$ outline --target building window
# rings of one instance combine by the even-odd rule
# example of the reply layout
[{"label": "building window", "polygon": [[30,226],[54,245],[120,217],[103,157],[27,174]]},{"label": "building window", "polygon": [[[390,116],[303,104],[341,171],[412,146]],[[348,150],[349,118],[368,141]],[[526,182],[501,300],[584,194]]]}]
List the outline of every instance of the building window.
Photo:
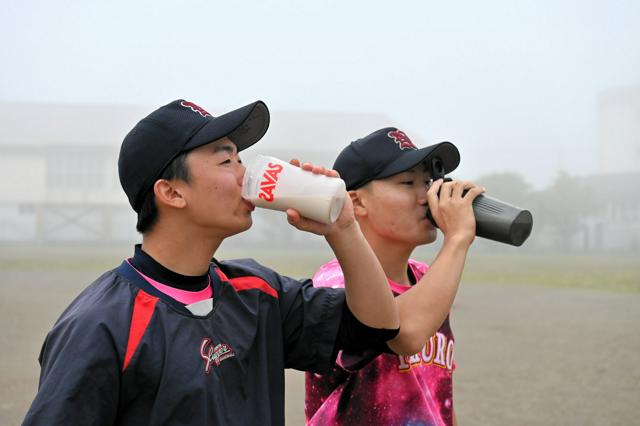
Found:
[{"label": "building window", "polygon": [[102,188],[105,180],[104,171],[104,153],[99,149],[90,149],[79,147],[52,147],[47,151],[46,160],[46,186],[50,189],[79,189]]}]

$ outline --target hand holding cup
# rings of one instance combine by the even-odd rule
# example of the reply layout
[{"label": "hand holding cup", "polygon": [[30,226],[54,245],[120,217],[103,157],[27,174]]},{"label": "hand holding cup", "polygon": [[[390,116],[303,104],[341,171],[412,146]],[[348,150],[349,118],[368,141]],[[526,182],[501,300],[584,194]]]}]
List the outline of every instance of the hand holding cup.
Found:
[{"label": "hand holding cup", "polygon": [[[308,163],[300,164],[299,160],[295,159],[288,163],[273,157],[259,156],[247,167],[243,181],[242,196],[256,206],[271,209],[287,212],[289,222],[300,229],[324,235],[332,231],[335,227],[330,225],[338,221],[336,226],[340,227],[343,220],[341,213],[347,197],[344,183],[335,171]],[[346,212],[346,221],[350,223],[354,220],[352,209],[350,214]]]}]

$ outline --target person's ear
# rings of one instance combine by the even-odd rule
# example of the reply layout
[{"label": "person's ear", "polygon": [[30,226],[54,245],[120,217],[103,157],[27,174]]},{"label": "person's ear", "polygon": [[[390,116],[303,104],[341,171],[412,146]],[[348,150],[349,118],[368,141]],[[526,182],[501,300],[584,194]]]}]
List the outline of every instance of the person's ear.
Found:
[{"label": "person's ear", "polygon": [[351,191],[347,191],[352,201],[354,212],[356,218],[363,217],[367,216],[367,202],[365,198],[361,192],[357,190],[353,190]]},{"label": "person's ear", "polygon": [[186,205],[186,201],[183,196],[179,187],[174,183],[176,182],[163,179],[158,179],[155,183],[153,188],[157,203],[160,204],[176,208],[184,208]]}]

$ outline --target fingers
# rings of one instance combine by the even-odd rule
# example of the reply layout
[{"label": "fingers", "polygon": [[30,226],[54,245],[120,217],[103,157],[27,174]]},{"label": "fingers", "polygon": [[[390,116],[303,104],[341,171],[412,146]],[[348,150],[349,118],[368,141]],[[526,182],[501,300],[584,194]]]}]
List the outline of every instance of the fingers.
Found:
[{"label": "fingers", "polygon": [[427,189],[427,202],[429,206],[433,211],[437,207],[438,201],[438,195],[440,190],[443,183],[442,178],[432,182],[431,186]]},{"label": "fingers", "polygon": [[324,235],[330,227],[325,224],[304,217],[299,214],[300,213],[293,209],[287,209],[286,212],[287,217],[287,221],[293,226],[299,230],[309,232],[320,235]]},{"label": "fingers", "polygon": [[477,186],[472,186],[464,196],[465,199],[470,199],[468,200],[472,201],[479,195],[485,192],[487,190],[483,187]]},{"label": "fingers", "polygon": [[299,212],[293,209],[287,209],[286,211],[287,219],[288,223],[293,226],[299,230],[304,231],[315,233],[319,233],[314,229],[316,222],[310,219],[301,216]]},{"label": "fingers", "polygon": [[439,190],[443,184],[444,183],[442,179],[438,179],[434,181],[433,181],[429,188],[427,192],[427,197],[430,198],[434,198],[434,196],[437,200]]},{"label": "fingers", "polygon": [[470,181],[451,181],[443,182],[440,178],[439,180],[434,181],[427,193],[427,197],[433,199],[438,198],[440,202],[446,202],[454,199],[456,200],[461,199],[468,199],[471,201],[486,190],[484,187],[477,186],[477,185]]},{"label": "fingers", "polygon": [[427,192],[427,200],[428,206],[432,216],[437,224],[439,221],[439,201],[438,194],[443,184],[444,183],[442,179],[437,179],[439,180],[433,181]]},{"label": "fingers", "polygon": [[290,164],[297,166],[306,171],[309,171],[315,174],[322,174],[331,177],[340,177],[337,171],[320,166],[314,165],[312,163],[306,162],[302,163],[299,159],[290,159]]},{"label": "fingers", "polygon": [[453,181],[452,184],[452,190],[451,194],[453,198],[462,198],[464,189],[469,189],[473,186],[467,181]]},{"label": "fingers", "polygon": [[317,174],[325,174],[327,173],[327,169],[326,168],[322,166],[318,166],[312,165],[312,170],[311,168],[312,173]]},{"label": "fingers", "polygon": [[472,189],[477,188],[480,192],[476,189],[473,193],[474,195],[469,197],[472,200],[480,193],[484,192],[484,188],[479,187],[470,181],[453,181],[452,196],[454,198],[462,198],[462,197],[466,198],[468,197],[464,194],[468,194]]},{"label": "fingers", "polygon": [[427,202],[432,215],[437,222],[441,210],[450,204],[454,205],[467,204],[471,204],[474,199],[479,195],[485,192],[485,188],[476,185],[470,181],[445,181],[439,179],[432,182],[427,192]]},{"label": "fingers", "polygon": [[293,209],[287,209],[286,212],[287,217],[287,221],[292,225],[294,225],[294,226],[300,222],[301,218],[300,214],[295,210]]},{"label": "fingers", "polygon": [[302,163],[301,164],[301,168],[306,171],[313,171],[314,166],[310,163],[306,162]]},{"label": "fingers", "polygon": [[457,182],[453,181],[446,181],[448,182],[443,182],[439,195],[441,202],[445,202],[449,201],[452,197],[454,188]]}]

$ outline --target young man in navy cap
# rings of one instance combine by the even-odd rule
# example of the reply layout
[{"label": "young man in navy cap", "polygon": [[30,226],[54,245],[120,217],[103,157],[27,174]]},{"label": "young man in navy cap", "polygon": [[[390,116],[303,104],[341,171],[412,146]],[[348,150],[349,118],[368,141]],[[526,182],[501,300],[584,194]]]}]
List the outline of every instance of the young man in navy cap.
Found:
[{"label": "young man in navy cap", "polygon": [[[384,128],[350,144],[337,157],[334,167],[345,181],[352,200],[357,221],[384,269],[390,287],[397,296],[402,324],[399,335],[388,343],[387,353],[346,349],[340,352],[332,373],[322,376],[307,372],[305,414],[309,425],[416,425],[455,425],[452,395],[452,381],[454,341],[448,317],[460,280],[467,252],[475,236],[475,221],[471,205],[474,198],[484,190],[468,182],[444,182],[441,178],[459,165],[459,152],[453,145],[447,141],[418,150],[405,133],[395,128]],[[436,229],[427,218],[428,209],[444,235],[443,245],[431,267],[410,258],[415,247],[436,241]],[[314,286],[328,288],[344,287],[345,277],[341,265],[335,260],[322,266],[313,278]],[[405,353],[404,345],[417,343],[408,357],[392,353]]]},{"label": "young man in navy cap", "polygon": [[[398,334],[399,315],[383,271],[355,221],[352,203],[348,198],[336,223],[328,226],[302,217],[292,209],[287,212],[289,222],[298,229],[323,235],[339,260],[345,275],[346,290],[314,288],[310,280],[299,281],[281,275],[249,259],[223,262],[211,258],[225,238],[250,228],[253,206],[240,197],[244,169],[237,153],[257,142],[265,133],[270,120],[266,105],[259,101],[215,118],[194,103],[178,100],[161,107],[139,122],[123,140],[118,166],[121,183],[133,209],[138,213],[137,228],[144,236],[133,257],[100,277],[76,298],[58,320],[44,342],[39,359],[42,367],[39,389],[23,424],[28,425],[243,425],[284,423],[284,368],[329,372],[339,349],[356,351],[381,345]],[[303,169],[336,177],[337,173],[304,163]]]}]

